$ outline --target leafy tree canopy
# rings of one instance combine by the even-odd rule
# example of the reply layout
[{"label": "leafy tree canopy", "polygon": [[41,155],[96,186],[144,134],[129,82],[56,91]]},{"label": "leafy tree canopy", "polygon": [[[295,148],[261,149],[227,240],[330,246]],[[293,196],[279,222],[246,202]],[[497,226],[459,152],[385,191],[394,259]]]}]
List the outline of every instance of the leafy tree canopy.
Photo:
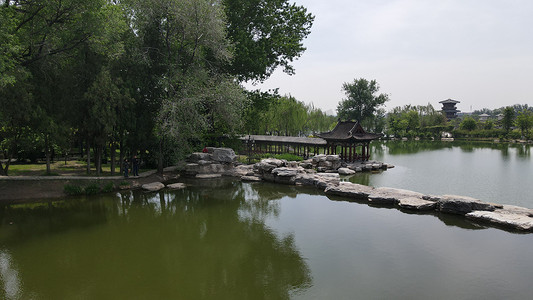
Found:
[{"label": "leafy tree canopy", "polygon": [[384,103],[389,100],[389,96],[386,94],[377,94],[380,88],[376,80],[369,81],[363,78],[356,79],[351,83],[343,83],[342,90],[346,93],[346,98],[339,103],[337,107],[337,114],[340,119],[349,120],[356,120],[365,124],[372,120],[373,116]]},{"label": "leafy tree canopy", "polygon": [[284,72],[294,74],[294,68],[290,65],[293,60],[301,56],[306,49],[303,45],[303,41],[309,34],[314,18],[304,7],[290,4],[288,0],[223,0],[228,21],[228,37],[234,43],[235,56],[233,61],[228,67],[230,73],[236,75],[242,80],[250,80],[261,81],[267,79],[279,65],[284,68]]}]

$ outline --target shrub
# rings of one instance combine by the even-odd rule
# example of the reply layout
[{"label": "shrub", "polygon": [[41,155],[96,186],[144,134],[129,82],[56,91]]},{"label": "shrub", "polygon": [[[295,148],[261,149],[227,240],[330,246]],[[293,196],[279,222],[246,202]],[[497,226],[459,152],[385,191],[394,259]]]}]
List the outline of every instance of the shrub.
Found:
[{"label": "shrub", "polygon": [[81,186],[77,185],[67,184],[64,187],[64,193],[68,195],[80,195],[84,192]]},{"label": "shrub", "polygon": [[99,193],[100,193],[101,190],[99,185],[96,183],[92,183],[87,186],[86,186],[84,190],[86,195],[93,195]]},{"label": "shrub", "polygon": [[108,182],[102,189],[102,192],[106,193],[111,192],[114,190],[114,184],[112,182]]}]

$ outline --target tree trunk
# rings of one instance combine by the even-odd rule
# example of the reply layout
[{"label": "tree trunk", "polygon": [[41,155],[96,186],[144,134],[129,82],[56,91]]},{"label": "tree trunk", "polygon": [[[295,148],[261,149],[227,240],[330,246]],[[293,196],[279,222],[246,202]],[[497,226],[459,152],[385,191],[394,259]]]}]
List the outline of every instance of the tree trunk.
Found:
[{"label": "tree trunk", "polygon": [[120,170],[120,174],[123,174],[124,170],[124,163],[123,165],[124,159],[124,154],[123,143],[122,138],[119,144],[120,155],[119,158]]},{"label": "tree trunk", "polygon": [[111,176],[114,176],[115,174],[115,154],[116,156],[115,149],[116,151],[115,147],[116,147],[114,142],[112,142],[110,147],[111,163],[110,161],[111,172]]},{"label": "tree trunk", "polygon": [[51,161],[51,157],[49,141],[49,135],[47,134],[45,134],[45,147],[46,165],[46,175],[50,175],[51,173],[51,169],[50,165]]},{"label": "tree trunk", "polygon": [[159,142],[159,147],[158,164],[158,170],[157,168],[158,173],[162,175],[163,173],[163,140],[162,138]]},{"label": "tree trunk", "polygon": [[98,146],[94,148],[95,152],[95,159],[96,175],[99,176],[100,176],[101,166],[101,148],[102,147]]},{"label": "tree trunk", "polygon": [[90,146],[89,139],[87,139],[86,151],[87,157],[87,173],[89,176],[90,172],[90,162],[91,164],[90,157]]}]

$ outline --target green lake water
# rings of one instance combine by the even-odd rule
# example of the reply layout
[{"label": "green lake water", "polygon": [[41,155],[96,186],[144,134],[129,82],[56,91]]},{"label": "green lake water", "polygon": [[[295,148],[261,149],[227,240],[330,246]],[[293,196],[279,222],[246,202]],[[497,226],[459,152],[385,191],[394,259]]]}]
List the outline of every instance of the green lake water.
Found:
[{"label": "green lake water", "polygon": [[527,299],[533,292],[533,258],[533,234],[519,234],[473,224],[458,216],[431,214],[410,214],[389,208],[379,208],[338,198],[330,198],[315,189],[262,183],[243,183],[231,180],[189,181],[190,186],[184,190],[153,193],[138,191],[68,199],[51,203],[12,206],[3,208],[0,217],[0,299],[429,299]]},{"label": "green lake water", "polygon": [[[130,191],[86,197],[67,198],[61,201],[9,206],[0,208],[0,299],[529,299],[533,293],[533,234],[520,234],[472,223],[462,217],[435,213],[417,214],[329,197],[314,188],[260,183],[243,183],[229,179],[184,181],[189,185],[185,190],[157,192]],[[528,147],[517,145],[504,148],[500,145],[440,144],[388,142],[374,145],[373,158],[395,164],[396,168],[381,173],[360,175],[346,179],[374,185],[400,187],[433,194],[457,194],[475,196],[485,200],[532,207],[526,196],[531,194],[531,164]],[[500,193],[513,195],[501,199]]]}]

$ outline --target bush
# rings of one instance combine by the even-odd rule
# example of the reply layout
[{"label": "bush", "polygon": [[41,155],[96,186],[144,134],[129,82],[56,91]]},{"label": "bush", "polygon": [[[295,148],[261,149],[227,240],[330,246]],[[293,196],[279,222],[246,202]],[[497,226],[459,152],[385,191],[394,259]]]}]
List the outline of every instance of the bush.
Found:
[{"label": "bush", "polygon": [[102,192],[107,193],[112,192],[114,189],[114,184],[112,182],[108,182],[102,189]]},{"label": "bush", "polygon": [[96,183],[92,183],[87,186],[86,186],[84,190],[86,195],[92,195],[100,193],[101,190],[99,185]]},{"label": "bush", "polygon": [[64,187],[64,193],[68,195],[80,195],[84,192],[81,186],[76,185],[66,184]]}]

